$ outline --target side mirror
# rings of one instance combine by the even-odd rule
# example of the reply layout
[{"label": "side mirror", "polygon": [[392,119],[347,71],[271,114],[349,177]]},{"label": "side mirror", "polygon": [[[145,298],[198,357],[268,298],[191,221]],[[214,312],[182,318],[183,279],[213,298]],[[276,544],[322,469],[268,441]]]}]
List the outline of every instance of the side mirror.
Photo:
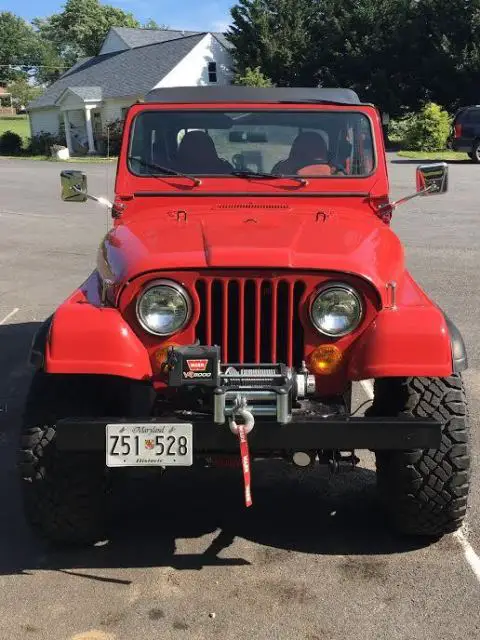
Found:
[{"label": "side mirror", "polygon": [[445,194],[448,190],[448,165],[444,162],[418,166],[416,175],[417,193],[425,196]]},{"label": "side mirror", "polygon": [[62,201],[75,202],[84,202],[88,199],[87,190],[87,177],[85,173],[75,170],[65,170],[60,173],[62,191],[61,194]]}]

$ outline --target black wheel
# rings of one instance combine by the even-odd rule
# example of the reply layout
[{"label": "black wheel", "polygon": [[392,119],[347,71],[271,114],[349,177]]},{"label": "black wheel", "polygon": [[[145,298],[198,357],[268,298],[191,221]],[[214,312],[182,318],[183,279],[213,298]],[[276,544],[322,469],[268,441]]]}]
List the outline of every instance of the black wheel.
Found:
[{"label": "black wheel", "polygon": [[375,382],[375,398],[368,415],[389,417],[403,415],[411,417],[433,418],[442,423],[442,439],[440,449],[376,452],[378,485],[387,510],[396,529],[403,533],[414,535],[438,536],[458,530],[466,514],[470,472],[469,437],[467,404],[464,386],[461,376],[456,374],[446,378],[396,378],[380,379]]},{"label": "black wheel", "polygon": [[71,544],[92,544],[106,537],[108,484],[103,452],[59,452],[56,447],[56,420],[63,417],[128,415],[127,395],[124,380],[91,376],[53,375],[37,372],[34,376],[26,404],[22,429],[19,462],[26,519],[37,535],[54,543]]},{"label": "black wheel", "polygon": [[474,163],[480,163],[480,139],[478,139],[474,141],[471,154],[469,154],[471,158]]}]

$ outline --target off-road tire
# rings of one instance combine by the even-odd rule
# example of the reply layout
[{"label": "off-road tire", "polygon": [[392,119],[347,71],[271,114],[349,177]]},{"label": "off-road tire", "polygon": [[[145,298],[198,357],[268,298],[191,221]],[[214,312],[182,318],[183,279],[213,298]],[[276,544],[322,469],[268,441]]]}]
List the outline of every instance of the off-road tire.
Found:
[{"label": "off-road tire", "polygon": [[124,401],[125,394],[118,393],[118,380],[94,376],[50,375],[39,371],[34,376],[26,403],[20,443],[19,466],[26,519],[38,536],[56,544],[68,544],[89,545],[106,538],[108,486],[104,457],[102,452],[59,452],[56,447],[56,421],[63,417],[86,417],[123,415],[126,409]]},{"label": "off-road tire", "polygon": [[473,163],[480,163],[480,139],[476,139],[473,144],[472,150],[471,154],[469,154]]},{"label": "off-road tire", "polygon": [[463,381],[459,373],[446,378],[392,378],[380,379],[375,382],[374,404],[367,414],[386,417],[403,416],[422,418],[432,418],[442,423],[442,441],[439,449],[376,452],[378,486],[392,523],[399,532],[411,535],[438,536],[455,531],[460,527],[466,514],[470,474],[469,436],[467,403]]}]

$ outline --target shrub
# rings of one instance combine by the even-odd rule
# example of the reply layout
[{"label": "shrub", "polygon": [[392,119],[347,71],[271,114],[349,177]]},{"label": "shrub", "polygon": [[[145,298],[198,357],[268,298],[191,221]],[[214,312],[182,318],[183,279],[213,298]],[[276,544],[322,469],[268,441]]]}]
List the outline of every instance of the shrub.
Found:
[{"label": "shrub", "polygon": [[447,111],[443,110],[440,106],[434,103],[427,103],[420,112],[406,119],[406,123],[404,139],[406,148],[410,150],[419,151],[438,151],[446,148],[451,128],[451,119]]},{"label": "shrub", "polygon": [[235,76],[234,83],[235,85],[266,88],[274,86],[273,85],[272,81],[262,72],[260,67],[253,68],[247,67],[244,74],[239,73]]},{"label": "shrub", "polygon": [[51,148],[56,145],[66,146],[65,138],[61,135],[55,135],[43,131],[31,138],[28,148],[28,152],[32,155],[42,155],[46,156],[51,154]]},{"label": "shrub", "polygon": [[97,136],[97,142],[100,150],[103,155],[118,156],[120,152],[121,142],[123,133],[124,123],[124,119],[117,119],[106,124],[105,129],[101,136]]},{"label": "shrub", "polygon": [[388,128],[388,137],[389,141],[393,143],[397,143],[404,146],[408,130],[410,126],[411,114],[400,119],[393,119],[389,121]]},{"label": "shrub", "polygon": [[8,130],[0,136],[0,154],[9,155],[19,155],[22,151],[22,138],[16,133],[12,131]]}]

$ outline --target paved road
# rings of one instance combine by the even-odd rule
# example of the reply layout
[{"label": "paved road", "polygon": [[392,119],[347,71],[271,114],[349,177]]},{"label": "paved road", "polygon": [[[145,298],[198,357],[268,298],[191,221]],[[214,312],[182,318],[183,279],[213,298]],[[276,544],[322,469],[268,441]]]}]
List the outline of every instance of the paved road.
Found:
[{"label": "paved road", "polygon": [[[472,640],[480,635],[480,584],[466,560],[460,542],[451,535],[430,547],[397,537],[389,531],[377,504],[371,455],[362,455],[361,469],[338,478],[331,485],[322,469],[301,475],[281,465],[254,467],[256,505],[247,515],[242,508],[237,475],[197,473],[194,478],[167,477],[162,486],[135,481],[122,496],[117,536],[107,545],[76,553],[48,551],[30,538],[20,513],[14,469],[14,455],[19,413],[28,376],[24,362],[33,330],[89,272],[107,219],[100,208],[62,203],[57,198],[59,165],[37,162],[0,160],[0,322],[18,308],[0,327],[0,640],[134,640],[182,638],[341,640]],[[466,377],[470,396],[476,468],[479,460],[480,368],[479,288],[480,240],[479,168],[468,164],[451,165],[451,194],[414,201],[397,212],[394,227],[405,243],[410,268],[423,286],[458,324],[468,342],[471,368]],[[415,164],[390,158],[393,195],[409,193],[414,185]],[[468,524],[468,540],[480,552],[480,487],[475,473]],[[105,166],[88,166],[91,192],[105,193],[108,180]],[[359,385],[356,395],[359,402],[366,398]]]}]

